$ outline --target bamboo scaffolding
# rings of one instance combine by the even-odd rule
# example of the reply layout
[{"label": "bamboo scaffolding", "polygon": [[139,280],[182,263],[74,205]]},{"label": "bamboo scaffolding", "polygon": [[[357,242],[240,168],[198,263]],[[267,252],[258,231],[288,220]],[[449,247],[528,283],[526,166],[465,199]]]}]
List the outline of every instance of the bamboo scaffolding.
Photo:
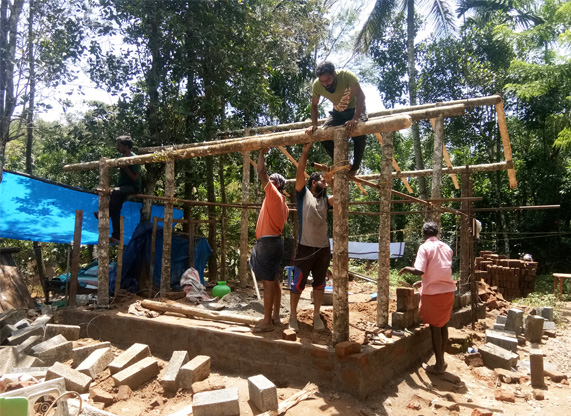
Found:
[{"label": "bamboo scaffolding", "polygon": [[[405,186],[408,192],[412,194],[414,192],[413,191],[406,177],[402,177],[401,180]],[[401,170],[393,155],[392,160],[392,165],[395,170],[395,171],[400,172]],[[383,142],[382,137],[380,133],[375,133],[375,135],[382,147]]]},{"label": "bamboo scaffolding", "polygon": [[[497,162],[497,163],[473,165],[469,165],[468,168],[470,172],[486,172],[502,170],[507,170],[513,167],[513,163],[503,162]],[[406,178],[425,176],[431,176],[433,169],[426,169],[422,170],[394,172],[392,174],[394,178],[408,177]],[[466,167],[454,167],[450,168],[442,168],[442,174],[459,174],[465,171]],[[380,174],[369,174],[367,175],[359,175],[358,178],[366,180],[376,180],[380,179]]]}]

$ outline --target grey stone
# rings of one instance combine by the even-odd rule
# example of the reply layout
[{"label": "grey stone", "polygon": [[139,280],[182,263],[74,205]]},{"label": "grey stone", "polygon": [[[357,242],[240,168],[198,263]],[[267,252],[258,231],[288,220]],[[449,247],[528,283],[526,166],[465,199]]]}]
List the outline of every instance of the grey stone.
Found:
[{"label": "grey stone", "polygon": [[89,376],[93,379],[95,379],[99,373],[103,371],[114,359],[114,355],[111,350],[111,348],[106,348],[102,349],[97,349],[90,354],[76,369],[76,370]]},{"label": "grey stone", "polygon": [[193,382],[201,381],[207,378],[210,374],[210,368],[211,358],[208,356],[198,355],[181,367],[179,373],[177,380],[179,382],[179,386],[184,389],[191,389]]},{"label": "grey stone", "polygon": [[42,315],[37,318],[31,323],[31,326],[38,326],[45,327],[48,323],[53,322],[53,316],[49,315]]},{"label": "grey stone", "polygon": [[542,316],[544,318],[548,321],[554,321],[554,311],[553,307],[539,307],[541,308],[537,308],[538,315]]},{"label": "grey stone", "polygon": [[16,353],[15,347],[8,347],[0,348],[0,375],[11,372],[12,369],[17,366],[18,356],[17,351]]},{"label": "grey stone", "polygon": [[41,378],[45,378],[47,371],[48,367],[16,367],[11,370],[12,371],[4,376],[8,377],[11,375],[20,375],[25,374],[34,377],[38,379]]},{"label": "grey stone", "polygon": [[510,336],[504,332],[495,331],[491,330],[486,330],[486,343],[491,343],[516,353],[518,344],[517,338]]},{"label": "grey stone", "polygon": [[158,361],[152,357],[147,357],[128,367],[112,376],[115,386],[128,385],[132,390],[153,377],[159,374],[159,370]]},{"label": "grey stone", "polygon": [[98,349],[107,348],[111,347],[111,342],[102,342],[100,343],[92,344],[80,347],[74,348],[72,351],[73,362],[73,366],[76,367],[88,357],[93,352]]},{"label": "grey stone", "polygon": [[471,305],[471,294],[472,293],[468,292],[461,295],[461,303],[462,307],[467,307],[465,306]]},{"label": "grey stone", "polygon": [[145,344],[135,343],[111,362],[108,366],[112,375],[119,372],[133,364],[151,355],[149,347]]},{"label": "grey stone", "polygon": [[392,316],[391,325],[394,329],[403,329],[412,327],[416,325],[420,320],[418,308],[414,310],[409,310],[405,312],[393,312],[391,316]]},{"label": "grey stone", "polygon": [[32,326],[25,328],[12,333],[12,335],[7,338],[7,343],[10,345],[16,345],[20,344],[30,337],[36,335],[44,336],[44,328],[37,326]]},{"label": "grey stone", "polygon": [[60,334],[64,336],[68,341],[73,341],[79,339],[80,327],[76,325],[47,324],[46,323],[46,328],[45,337],[50,338],[56,335]]},{"label": "grey stone", "polygon": [[70,391],[75,391],[79,393],[87,393],[92,380],[90,377],[57,361],[56,363],[47,370],[46,381],[61,377],[63,377],[65,381],[66,389]]},{"label": "grey stone", "polygon": [[493,329],[496,331],[505,331],[505,324],[494,323],[494,325]]},{"label": "grey stone", "polygon": [[556,329],[555,322],[546,320],[543,324],[543,330],[546,331],[555,331]]},{"label": "grey stone", "polygon": [[481,355],[485,365],[492,369],[497,368],[502,368],[510,370],[516,366],[519,356],[516,354],[510,351],[500,347],[494,344],[488,343],[480,347],[479,351]]},{"label": "grey stone", "polygon": [[189,361],[188,351],[174,351],[172,355],[168,365],[160,381],[160,383],[165,391],[175,391],[179,388],[179,384],[177,380],[179,372],[181,367]]},{"label": "grey stone", "polygon": [[542,317],[535,315],[528,315],[526,319],[525,334],[528,339],[533,343],[540,343],[543,332],[543,327],[545,319]]},{"label": "grey stone", "polygon": [[25,318],[26,318],[27,314],[26,310],[22,309],[8,309],[0,314],[0,328],[8,325],[12,325]]},{"label": "grey stone", "polygon": [[60,334],[55,336],[32,347],[31,353],[42,360],[48,365],[52,365],[58,361],[61,362],[69,360],[72,355],[73,342],[67,341],[64,336]]},{"label": "grey stone", "polygon": [[21,354],[25,354],[29,353],[32,348],[33,347],[39,343],[42,342],[42,336],[38,335],[34,335],[25,340],[25,341],[17,346],[16,345],[16,350]]},{"label": "grey stone", "polygon": [[521,329],[523,325],[523,311],[519,309],[513,308],[508,311],[507,319],[506,320],[505,329],[509,331],[515,331],[516,335],[522,333]]},{"label": "grey stone", "polygon": [[0,344],[3,344],[6,339],[11,336],[12,332],[9,325],[5,325],[7,326],[2,326],[0,329]]},{"label": "grey stone", "polygon": [[18,359],[15,367],[21,368],[44,367],[46,363],[42,360],[36,357],[25,354],[19,354]]},{"label": "grey stone", "polygon": [[278,409],[278,398],[276,386],[268,379],[262,375],[259,375],[248,378],[249,395],[250,399],[261,412],[265,412]]},{"label": "grey stone", "polygon": [[240,416],[238,389],[236,388],[204,392],[195,394],[193,398],[193,412],[194,416]]},{"label": "grey stone", "polygon": [[507,316],[502,315],[498,315],[496,319],[496,323],[505,325],[507,318]]},{"label": "grey stone", "polygon": [[531,383],[532,387],[536,388],[544,386],[544,374],[543,357],[543,353],[540,349],[534,348],[530,348],[530,367]]}]

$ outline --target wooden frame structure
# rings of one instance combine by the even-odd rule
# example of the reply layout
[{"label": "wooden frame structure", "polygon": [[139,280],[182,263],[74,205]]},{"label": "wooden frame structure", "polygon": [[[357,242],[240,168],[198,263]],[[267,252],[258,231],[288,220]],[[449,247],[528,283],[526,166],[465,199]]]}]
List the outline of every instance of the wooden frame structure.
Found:
[{"label": "wooden frame structure", "polygon": [[[441,190],[442,174],[462,174],[468,177],[464,185],[472,172],[507,170],[511,189],[517,185],[501,96],[495,95],[487,97],[429,104],[371,113],[368,121],[358,123],[353,135],[374,134],[382,143],[382,159],[380,174],[358,176],[355,180],[361,184],[374,187],[380,190],[380,206],[377,325],[381,327],[388,325],[388,305],[390,260],[390,210],[393,179],[432,175],[431,201],[424,201],[402,193],[397,194],[410,201],[429,206],[431,218],[440,224],[440,212],[447,211],[466,216],[463,212],[442,207]],[[109,168],[148,163],[166,163],[165,197],[145,196],[165,201],[165,227],[160,296],[164,297],[170,285],[170,250],[172,226],[172,208],[175,201],[174,194],[174,166],[176,160],[189,158],[241,152],[243,156],[243,166],[242,211],[242,231],[240,273],[245,276],[247,272],[248,236],[248,208],[254,208],[248,203],[249,187],[250,157],[249,152],[263,148],[278,147],[294,162],[283,146],[334,139],[335,144],[334,163],[339,163],[348,159],[348,138],[345,128],[341,126],[317,130],[311,138],[304,133],[309,123],[294,123],[284,125],[247,129],[230,132],[219,132],[219,136],[230,138],[201,143],[140,149],[149,153],[131,157],[114,159],[102,158],[98,161],[63,166],[65,171],[75,171],[99,169],[100,174],[99,193],[99,246],[100,254],[98,304],[104,306],[109,304],[108,287],[109,204]],[[505,158],[505,162],[453,168],[444,145],[444,118],[464,115],[466,108],[495,105]],[[347,340],[349,333],[349,317],[347,284],[348,278],[348,220],[349,176],[347,170],[340,170],[336,175],[333,190],[336,199],[333,215],[333,232],[334,318],[333,343]],[[421,171],[401,172],[393,157],[393,132],[410,127],[413,120],[429,119],[435,129],[433,168]],[[471,206],[470,197],[464,194],[461,199]],[[460,269],[466,270],[465,264],[470,264],[469,254]],[[464,238],[471,233],[470,225],[463,233]],[[469,278],[463,273],[462,283]],[[443,158],[447,164],[446,168],[442,167]]]}]

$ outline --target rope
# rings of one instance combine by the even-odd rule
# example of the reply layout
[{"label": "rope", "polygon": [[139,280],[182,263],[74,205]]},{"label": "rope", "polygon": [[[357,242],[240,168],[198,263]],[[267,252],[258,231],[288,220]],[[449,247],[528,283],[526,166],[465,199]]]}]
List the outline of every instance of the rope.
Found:
[{"label": "rope", "polygon": [[83,402],[81,397],[79,393],[74,391],[67,391],[62,394],[56,398],[54,402],[52,402],[50,406],[44,414],[44,416],[47,416],[49,412],[59,400],[65,396],[69,395],[73,395],[77,397],[79,401],[78,411],[76,415],[74,416],[79,416],[81,412],[82,408],[82,404]]}]

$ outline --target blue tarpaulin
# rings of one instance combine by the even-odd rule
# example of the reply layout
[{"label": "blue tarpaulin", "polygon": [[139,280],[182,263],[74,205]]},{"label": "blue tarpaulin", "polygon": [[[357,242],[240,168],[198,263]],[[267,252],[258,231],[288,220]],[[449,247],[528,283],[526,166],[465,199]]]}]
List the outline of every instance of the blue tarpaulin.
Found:
[{"label": "blue tarpaulin", "polygon": [[[21,240],[61,243],[69,243],[73,240],[75,223],[75,210],[83,210],[83,219],[81,243],[93,245],[98,243],[98,221],[92,213],[98,210],[98,195],[86,191],[82,189],[59,184],[21,174],[5,171],[0,186],[0,237]],[[125,216],[124,227],[125,244],[128,244],[135,229],[140,221],[140,212],[142,204],[138,202],[125,201],[120,215]],[[164,206],[153,206],[151,217],[164,218]],[[175,209],[172,216],[176,219],[183,218],[183,211]]]},{"label": "blue tarpaulin", "polygon": [[[349,240],[348,249],[349,258],[371,260],[378,260],[379,243],[353,242]],[[390,245],[390,258],[392,259],[401,258],[404,254],[405,242],[392,242]],[[333,240],[330,238],[330,243],[331,251],[333,248]]]}]

